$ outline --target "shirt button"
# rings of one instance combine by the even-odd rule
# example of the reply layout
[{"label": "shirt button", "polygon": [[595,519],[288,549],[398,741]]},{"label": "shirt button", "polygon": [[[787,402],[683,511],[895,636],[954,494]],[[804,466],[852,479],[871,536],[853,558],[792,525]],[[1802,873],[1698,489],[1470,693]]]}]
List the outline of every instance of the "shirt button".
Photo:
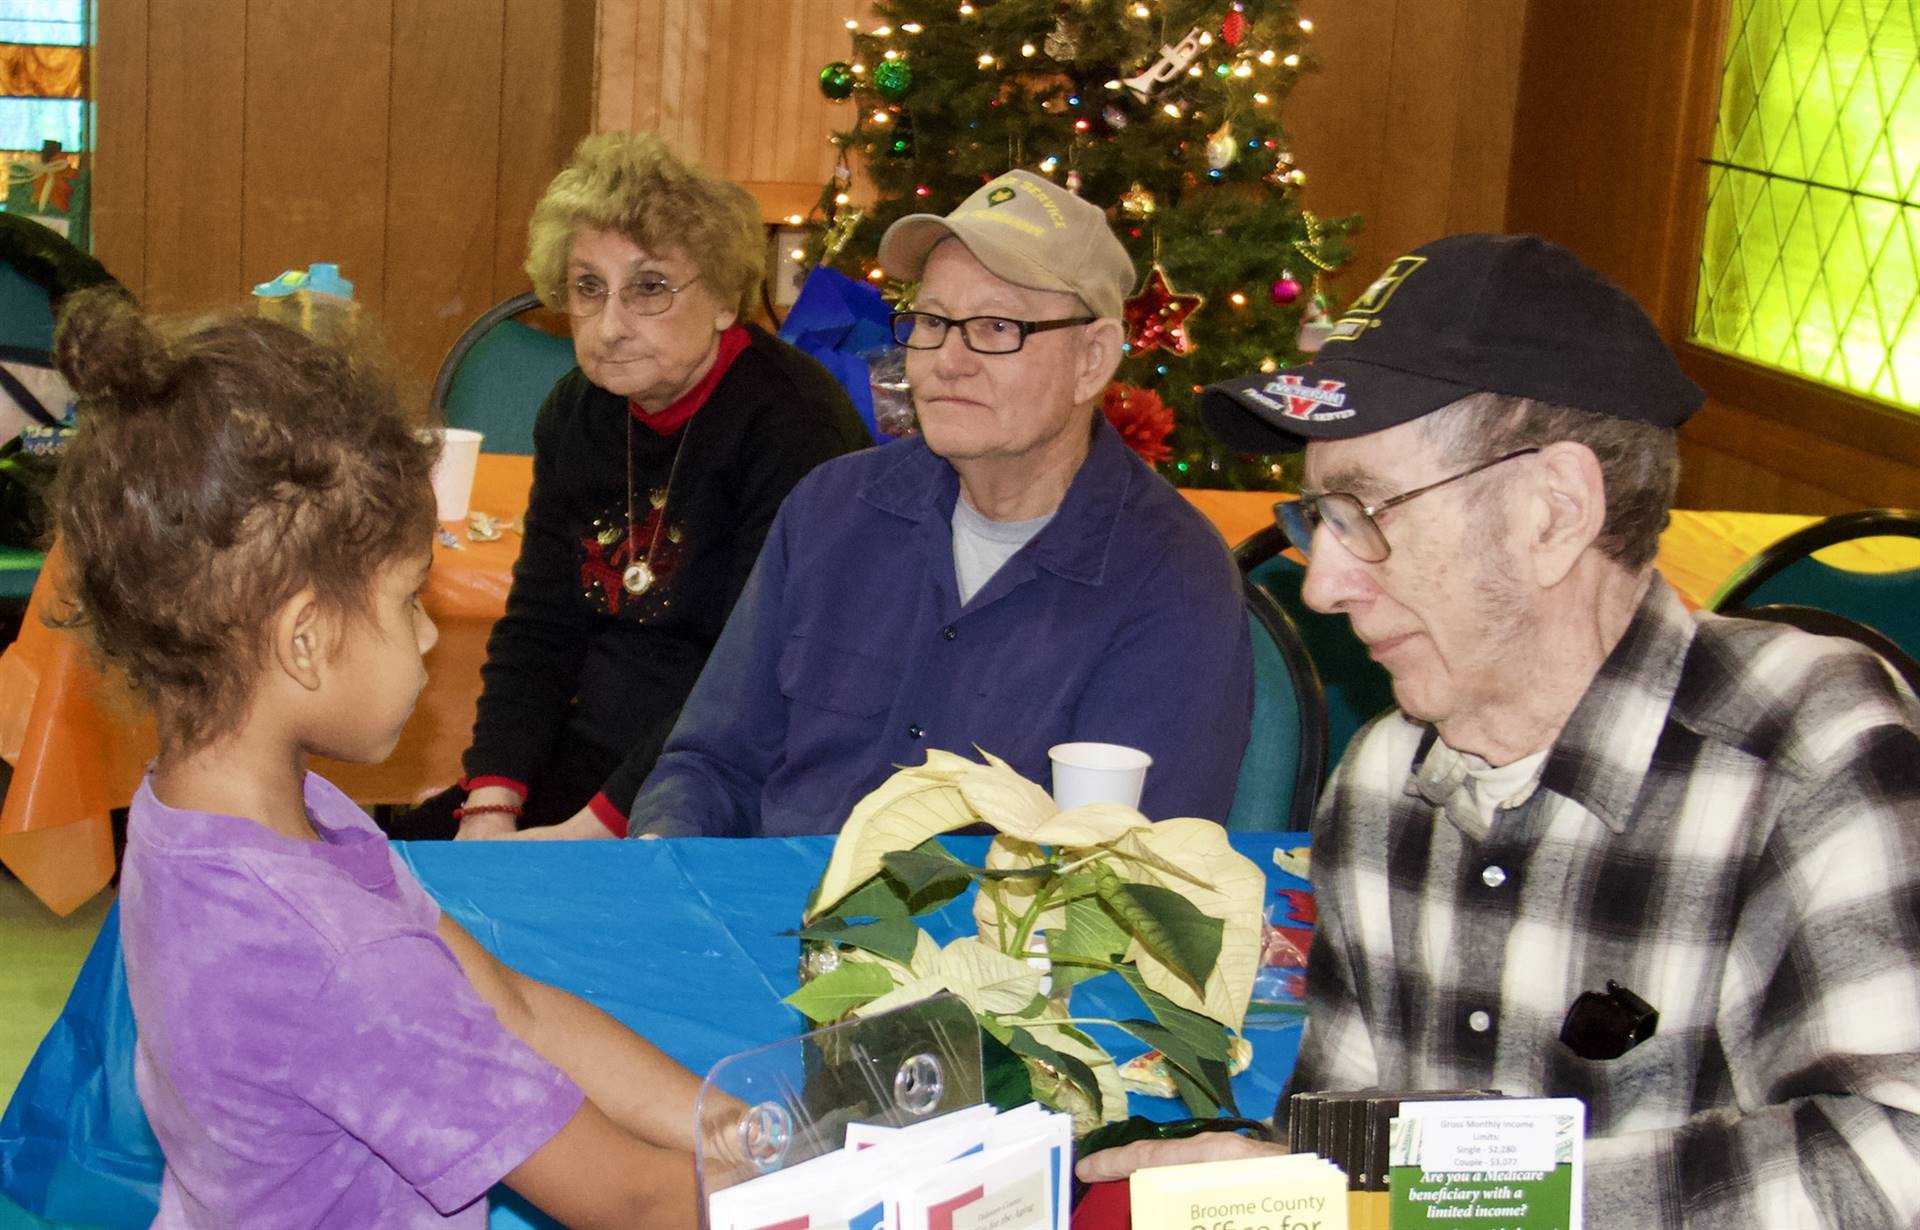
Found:
[{"label": "shirt button", "polygon": [[1476,1010],[1469,1015],[1468,1024],[1473,1031],[1483,1033],[1489,1029],[1491,1024],[1491,1017],[1486,1011]]},{"label": "shirt button", "polygon": [[912,724],[906,729],[909,737],[916,740],[923,738],[925,733],[923,728],[918,724]]},{"label": "shirt button", "polygon": [[1483,871],[1481,875],[1484,884],[1491,888],[1497,888],[1504,884],[1507,878],[1505,871],[1497,865],[1489,865]]},{"label": "shirt button", "polygon": [[945,639],[949,641],[955,640],[957,636],[957,629],[952,625],[948,625],[942,630],[942,634]]}]

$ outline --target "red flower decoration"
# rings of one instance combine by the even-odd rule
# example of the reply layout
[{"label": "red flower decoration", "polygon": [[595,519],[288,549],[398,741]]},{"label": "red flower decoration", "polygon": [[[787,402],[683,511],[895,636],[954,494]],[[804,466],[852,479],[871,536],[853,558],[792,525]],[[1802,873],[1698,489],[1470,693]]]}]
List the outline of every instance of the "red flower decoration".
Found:
[{"label": "red flower decoration", "polygon": [[1174,414],[1156,393],[1118,382],[1109,383],[1102,397],[1102,412],[1132,450],[1150,465],[1169,459],[1173,455],[1167,440],[1174,426]]}]

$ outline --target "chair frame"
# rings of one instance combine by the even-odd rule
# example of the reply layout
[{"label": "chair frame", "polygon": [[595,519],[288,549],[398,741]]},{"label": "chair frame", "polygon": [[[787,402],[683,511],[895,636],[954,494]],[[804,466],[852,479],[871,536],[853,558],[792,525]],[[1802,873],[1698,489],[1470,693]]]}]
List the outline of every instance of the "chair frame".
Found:
[{"label": "chair frame", "polygon": [[1704,604],[1708,611],[1731,614],[1741,610],[1747,598],[1786,567],[1822,549],[1855,539],[1875,537],[1920,537],[1920,511],[1897,509],[1870,509],[1836,515],[1794,532],[1761,550],[1734,572]]},{"label": "chair frame", "polygon": [[1771,604],[1725,612],[1730,617],[1760,620],[1792,626],[1816,635],[1853,640],[1874,652],[1906,681],[1908,687],[1920,695],[1920,663],[1883,634],[1872,627],[1838,614],[1818,608],[1792,604]]},{"label": "chair frame", "polygon": [[1327,768],[1329,741],[1326,703],[1322,684],[1298,627],[1270,593],[1243,575],[1243,590],[1248,611],[1273,641],[1287,670],[1301,710],[1300,733],[1301,740],[1288,812],[1288,829],[1302,831],[1309,830]]},{"label": "chair frame", "polygon": [[542,301],[536,293],[530,290],[516,294],[495,305],[473,321],[456,339],[441,362],[432,388],[431,403],[436,412],[443,414],[459,363],[479,340],[499,324],[526,311],[543,306]]},{"label": "chair frame", "polygon": [[1232,554],[1244,578],[1261,564],[1286,550],[1291,545],[1278,525],[1268,525],[1254,532],[1232,548]]}]

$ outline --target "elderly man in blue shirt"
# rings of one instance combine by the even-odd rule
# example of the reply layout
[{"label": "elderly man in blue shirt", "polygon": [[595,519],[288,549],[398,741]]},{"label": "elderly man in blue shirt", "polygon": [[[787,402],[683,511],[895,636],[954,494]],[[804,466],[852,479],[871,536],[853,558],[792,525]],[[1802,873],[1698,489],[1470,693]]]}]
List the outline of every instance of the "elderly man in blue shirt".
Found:
[{"label": "elderly man in blue shirt", "polygon": [[[1134,282],[1133,265],[1099,209],[1048,180],[1016,170],[987,183],[948,216],[905,216],[884,235],[879,259],[894,278],[921,283],[911,309],[895,314],[921,435],[821,465],[785,501],[744,591],[631,814],[631,836],[777,836],[836,832],[856,802],[902,764],[920,763],[929,749],[994,752],[1031,780],[1050,781],[1049,746],[1073,740],[1128,744],[1153,756],[1140,808],[1150,817],[1227,816],[1249,730],[1252,684],[1249,632],[1237,572],[1216,530],[1124,444],[1096,408],[1123,355],[1123,300]],[[609,836],[599,824],[570,823],[552,836]]]}]

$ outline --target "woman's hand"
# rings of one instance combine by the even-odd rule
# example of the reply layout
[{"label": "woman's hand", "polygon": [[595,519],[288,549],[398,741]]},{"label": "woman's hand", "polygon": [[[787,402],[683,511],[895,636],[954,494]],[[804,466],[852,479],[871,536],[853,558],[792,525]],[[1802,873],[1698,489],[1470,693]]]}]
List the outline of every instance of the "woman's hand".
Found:
[{"label": "woman's hand", "polygon": [[[461,818],[456,840],[480,840],[510,837],[516,833],[516,823],[523,800],[517,792],[504,786],[481,786],[469,792],[462,806],[469,813]],[[513,810],[485,810],[508,807]]]},{"label": "woman's hand", "polygon": [[536,827],[506,835],[521,840],[579,840],[608,839],[614,836],[590,809],[584,808],[567,820],[557,825]]}]

